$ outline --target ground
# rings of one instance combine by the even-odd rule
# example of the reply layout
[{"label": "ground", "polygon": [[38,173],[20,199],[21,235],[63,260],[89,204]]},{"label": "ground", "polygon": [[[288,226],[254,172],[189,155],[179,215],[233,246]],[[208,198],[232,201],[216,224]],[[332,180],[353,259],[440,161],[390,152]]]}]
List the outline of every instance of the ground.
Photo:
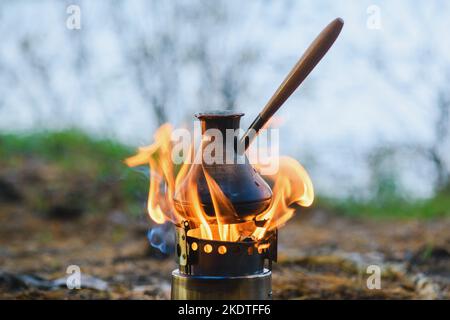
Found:
[{"label": "ground", "polygon": [[[273,285],[274,299],[327,299],[356,298],[369,299],[388,298],[397,299],[412,298],[416,299],[450,298],[450,219],[441,219],[433,221],[373,221],[340,216],[320,211],[310,211],[299,215],[280,230],[279,258],[273,269]],[[170,295],[170,275],[175,266],[174,257],[164,256],[149,246],[146,235],[150,223],[145,219],[131,217],[124,213],[117,211],[101,215],[90,215],[71,220],[54,220],[29,214],[19,206],[2,207],[0,234],[3,243],[0,250],[0,298],[13,299],[35,298],[40,299],[87,299],[91,298],[108,299],[167,299]],[[80,266],[82,272],[90,276],[92,289],[70,290],[63,285],[46,287],[40,283],[44,280],[54,280],[65,276],[67,266],[74,264]],[[369,290],[366,285],[368,276],[367,267],[372,264],[381,266],[381,290]]]}]

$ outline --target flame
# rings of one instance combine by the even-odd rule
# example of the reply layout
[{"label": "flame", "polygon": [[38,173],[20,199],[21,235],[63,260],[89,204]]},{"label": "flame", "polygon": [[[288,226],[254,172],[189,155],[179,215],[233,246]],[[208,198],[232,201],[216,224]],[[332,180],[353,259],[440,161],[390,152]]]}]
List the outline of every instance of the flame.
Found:
[{"label": "flame", "polygon": [[[282,226],[295,214],[296,206],[308,207],[312,204],[314,197],[313,185],[306,171],[300,163],[292,158],[284,156],[268,160],[278,162],[279,168],[275,174],[263,176],[272,186],[273,197],[269,206],[265,211],[257,216],[255,221],[233,224],[225,224],[223,218],[237,215],[232,204],[222,191],[216,181],[212,178],[195,157],[201,157],[201,152],[194,152],[195,147],[192,143],[188,153],[184,157],[184,163],[180,166],[175,165],[172,160],[173,145],[171,139],[173,128],[170,124],[164,124],[154,133],[154,143],[146,147],[139,148],[137,154],[126,159],[125,163],[131,167],[148,165],[150,169],[150,176],[148,202],[147,208],[150,218],[155,222],[159,224],[169,221],[179,225],[185,220],[192,221],[198,225],[198,229],[192,229],[193,236],[210,240],[237,241],[250,237],[256,240],[263,239],[266,233]],[[197,187],[196,177],[200,170],[204,175],[214,208],[214,217],[208,216],[205,212],[200,200]],[[177,205],[174,200],[174,196],[177,191],[182,202]],[[253,167],[259,171],[264,165],[258,164]]]},{"label": "flame", "polygon": [[265,227],[256,229],[253,236],[258,239],[262,239],[266,231],[270,231],[283,225],[294,215],[296,209],[294,205],[308,207],[312,204],[314,197],[314,192],[312,183],[306,171],[301,164],[292,158],[284,156],[279,159],[279,169],[277,173],[270,176],[266,176],[267,179],[273,182],[273,197],[270,205],[268,209],[255,219],[262,221],[268,221]]}]

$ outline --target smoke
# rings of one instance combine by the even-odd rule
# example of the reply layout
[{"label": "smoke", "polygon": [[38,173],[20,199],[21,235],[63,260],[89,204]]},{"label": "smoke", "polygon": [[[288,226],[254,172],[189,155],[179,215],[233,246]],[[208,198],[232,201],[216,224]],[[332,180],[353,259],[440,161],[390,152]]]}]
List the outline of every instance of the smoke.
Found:
[{"label": "smoke", "polygon": [[174,253],[175,249],[175,241],[174,237],[173,226],[170,222],[166,222],[166,223],[159,225],[153,227],[148,231],[147,236],[151,246],[157,249],[166,255],[170,255]]}]

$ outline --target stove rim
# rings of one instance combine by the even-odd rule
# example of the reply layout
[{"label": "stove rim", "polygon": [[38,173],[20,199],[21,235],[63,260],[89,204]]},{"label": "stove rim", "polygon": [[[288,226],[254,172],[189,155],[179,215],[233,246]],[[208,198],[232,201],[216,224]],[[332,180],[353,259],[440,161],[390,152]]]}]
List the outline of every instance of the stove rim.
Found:
[{"label": "stove rim", "polygon": [[234,276],[218,276],[200,275],[196,275],[186,274],[179,270],[180,269],[175,269],[171,272],[173,277],[193,279],[212,280],[233,280],[250,279],[254,279],[266,277],[272,274],[272,270],[268,268],[264,268],[262,273],[243,275],[238,276],[232,275]]}]

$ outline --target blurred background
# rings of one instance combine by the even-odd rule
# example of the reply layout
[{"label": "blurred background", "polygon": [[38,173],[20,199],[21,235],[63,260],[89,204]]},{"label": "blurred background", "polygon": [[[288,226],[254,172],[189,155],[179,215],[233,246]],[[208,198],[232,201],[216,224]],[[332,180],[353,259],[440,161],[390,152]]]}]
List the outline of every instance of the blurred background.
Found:
[{"label": "blurred background", "polygon": [[[315,0],[257,1],[146,1],[142,0],[112,1],[3,0],[0,4],[0,33],[2,41],[0,59],[0,265],[3,297],[46,297],[50,293],[25,281],[21,290],[10,284],[23,273],[54,279],[63,273],[68,262],[74,261],[116,287],[104,297],[167,297],[167,283],[172,261],[148,246],[144,235],[150,225],[145,212],[149,173],[127,168],[122,162],[138,146],[150,144],[156,128],[167,121],[179,127],[191,123],[195,112],[221,109],[245,112],[241,127],[248,126],[316,35],[335,17],[342,17],[346,23],[341,36],[325,58],[279,112],[281,152],[299,160],[310,173],[318,198],[310,211],[305,211],[299,251],[289,256],[284,278],[275,278],[275,286],[289,285],[289,278],[311,272],[311,259],[326,248],[340,257],[331,269],[342,270],[341,258],[350,252],[369,253],[382,261],[410,261],[412,265],[440,265],[436,272],[417,270],[407,264],[402,272],[410,278],[429,273],[438,278],[413,280],[400,295],[398,275],[392,277],[392,290],[385,294],[402,298],[419,297],[417,281],[436,297],[448,297],[449,276],[450,158],[450,48],[448,41],[450,3],[437,0],[424,2],[398,1]],[[353,290],[327,295],[327,282],[317,282],[317,286],[283,289],[277,298],[308,297],[373,297],[374,292]],[[141,263],[142,272],[146,274],[148,256],[155,257],[158,268],[165,271],[155,277],[154,287],[148,288],[149,277],[138,278],[136,264]],[[97,293],[72,293],[77,298],[99,297]],[[357,268],[357,284],[363,281]],[[293,255],[300,271],[292,266]],[[130,235],[131,224],[138,232]],[[35,264],[37,254],[42,264]]]}]

